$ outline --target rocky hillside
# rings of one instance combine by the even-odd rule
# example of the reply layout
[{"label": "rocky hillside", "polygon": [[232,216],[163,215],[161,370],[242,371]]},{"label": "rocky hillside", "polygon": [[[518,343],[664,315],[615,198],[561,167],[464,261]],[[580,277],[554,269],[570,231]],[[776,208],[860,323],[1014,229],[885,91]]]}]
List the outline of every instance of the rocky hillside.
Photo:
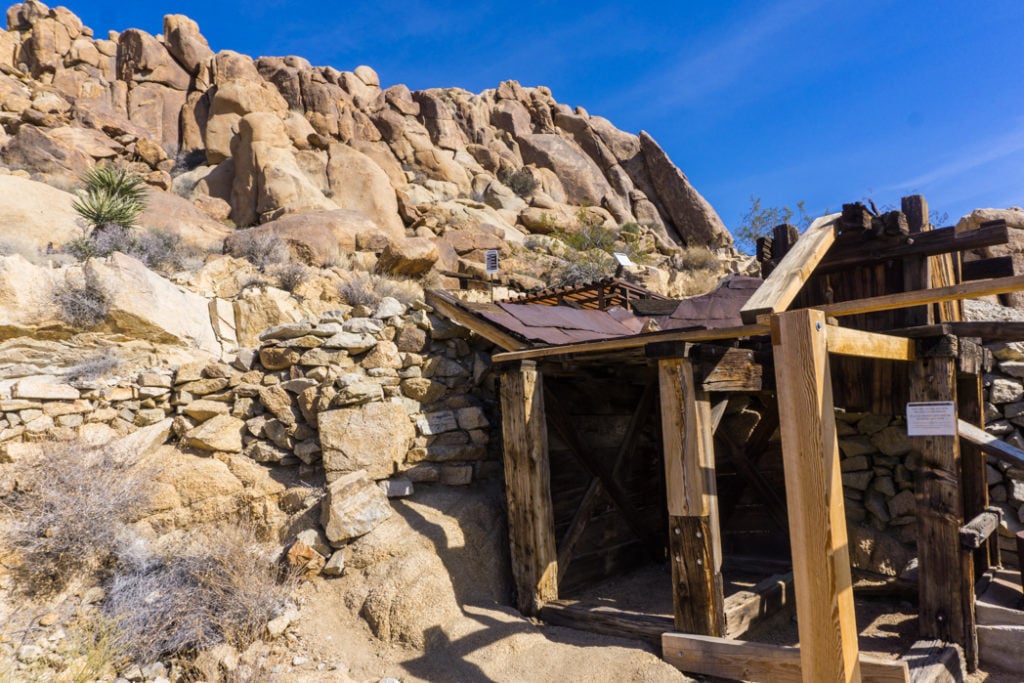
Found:
[{"label": "rocky hillside", "polygon": [[[383,243],[414,237],[421,242],[414,249],[443,273],[477,273],[486,248],[500,248],[509,257],[528,235],[578,230],[580,225],[633,226],[655,258],[650,263],[672,270],[668,259],[682,247],[728,248],[733,241],[719,217],[649,135],[624,133],[606,119],[555,101],[547,87],[526,88],[511,80],[476,95],[460,89],[411,90],[401,84],[384,87],[372,68],[360,65],[351,71],[315,66],[299,56],[253,58],[228,50],[214,52],[194,21],[178,14],[164,17],[164,35],[154,36],[134,28],[99,38],[70,11],[31,0],[7,10],[7,31],[0,31],[0,165],[61,189],[73,189],[82,171],[99,162],[129,162],[161,195],[151,219],[179,232],[197,232],[206,245],[233,229],[262,225],[283,236],[316,243],[333,242],[354,250],[379,252]],[[537,269],[509,267],[523,273],[519,289],[557,283]]]}]

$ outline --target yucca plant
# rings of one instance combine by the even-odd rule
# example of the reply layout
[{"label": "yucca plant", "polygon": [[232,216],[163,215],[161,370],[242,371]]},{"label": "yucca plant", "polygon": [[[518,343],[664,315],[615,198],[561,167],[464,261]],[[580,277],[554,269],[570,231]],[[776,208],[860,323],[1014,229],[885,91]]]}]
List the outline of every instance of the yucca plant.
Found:
[{"label": "yucca plant", "polygon": [[131,228],[145,208],[145,186],[141,177],[123,167],[96,166],[91,168],[82,175],[81,179],[85,186],[85,192],[73,202],[72,207],[93,229],[93,238],[111,227]]}]

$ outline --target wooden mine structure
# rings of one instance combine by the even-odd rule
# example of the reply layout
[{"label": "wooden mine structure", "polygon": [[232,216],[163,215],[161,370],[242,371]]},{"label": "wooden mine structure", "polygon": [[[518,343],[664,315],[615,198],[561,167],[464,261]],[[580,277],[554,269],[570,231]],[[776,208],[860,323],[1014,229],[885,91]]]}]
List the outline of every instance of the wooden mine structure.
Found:
[{"label": "wooden mine structure", "polygon": [[[935,680],[928,665],[945,644],[959,644],[969,670],[978,667],[978,649],[974,605],[976,579],[999,559],[993,532],[1000,517],[988,506],[985,455],[1024,464],[1023,453],[984,434],[982,376],[991,361],[981,342],[1024,339],[1021,324],[964,321],[961,300],[1024,290],[1024,277],[1007,270],[1006,258],[969,263],[964,251],[1008,242],[1007,226],[995,223],[966,232],[930,227],[923,197],[905,197],[901,211],[876,216],[858,204],[815,221],[798,240],[793,229],[783,226],[757,249],[766,277],[755,289],[743,284],[739,321],[713,312],[719,299],[705,297],[690,306],[707,318],[654,331],[620,309],[565,312],[512,304],[468,305],[438,291],[428,299],[436,309],[503,348],[492,356],[499,373],[505,474],[512,567],[520,611],[558,624],[660,640],[664,658],[685,671],[748,680],[821,682]],[[884,660],[859,654],[835,414],[835,405],[900,413],[906,401],[953,403],[960,434],[912,437],[923,462],[914,481],[918,535],[919,644],[900,660]],[[732,466],[741,471],[752,449],[763,448],[777,427],[781,440],[785,500],[755,473],[746,473],[789,539],[793,574],[725,598],[715,448],[730,447]],[[609,610],[586,611],[559,597],[562,591],[610,575],[647,557],[666,557],[672,570],[673,619],[629,618]],[[796,602],[799,648],[742,641],[743,631],[775,602]],[[730,395],[761,396],[774,411],[738,445],[715,433]]]}]

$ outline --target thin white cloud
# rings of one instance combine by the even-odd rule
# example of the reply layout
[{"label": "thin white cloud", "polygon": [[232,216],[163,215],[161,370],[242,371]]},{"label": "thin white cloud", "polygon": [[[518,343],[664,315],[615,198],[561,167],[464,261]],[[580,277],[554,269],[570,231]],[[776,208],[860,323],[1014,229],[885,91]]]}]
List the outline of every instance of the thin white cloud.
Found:
[{"label": "thin white cloud", "polygon": [[1024,151],[1024,122],[1020,122],[1013,129],[981,140],[974,141],[957,152],[953,158],[928,171],[903,181],[895,183],[884,189],[891,190],[924,189],[962,176],[966,173],[1013,155]]},{"label": "thin white cloud", "polygon": [[658,70],[629,90],[621,99],[628,101],[646,100],[659,109],[669,109],[705,101],[709,96],[727,89],[741,80],[749,69],[763,59],[768,51],[777,47],[775,40],[803,18],[817,10],[822,3],[803,0],[792,0],[788,2],[774,3],[740,23],[727,26],[715,35],[708,35],[704,40],[705,47],[698,52],[684,54],[666,69]]}]

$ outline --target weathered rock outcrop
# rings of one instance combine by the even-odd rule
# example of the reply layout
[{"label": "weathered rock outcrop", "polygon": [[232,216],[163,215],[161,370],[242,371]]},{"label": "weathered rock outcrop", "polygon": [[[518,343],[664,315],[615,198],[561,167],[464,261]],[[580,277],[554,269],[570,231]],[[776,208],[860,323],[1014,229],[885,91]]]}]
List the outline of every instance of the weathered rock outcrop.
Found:
[{"label": "weathered rock outcrop", "polygon": [[[476,95],[456,88],[412,92],[400,84],[382,90],[379,75],[366,65],[348,71],[312,66],[302,57],[263,57],[258,60],[230,51],[214,52],[193,20],[181,15],[166,15],[161,36],[130,28],[110,40],[99,40],[70,11],[29,0],[8,11],[8,31],[0,31],[0,163],[25,169],[49,181],[66,183],[97,160],[133,162],[155,187],[174,190],[212,218],[246,227],[275,220],[286,214],[342,209],[361,213],[391,239],[415,231],[419,237],[441,237],[441,226],[418,223],[434,204],[482,200],[499,214],[489,222],[508,236],[537,230],[536,208],[571,218],[582,204],[602,208],[611,224],[646,223],[663,238],[687,245],[725,246],[732,243],[718,216],[650,137],[621,132],[604,119],[556,102],[547,87],[525,88],[512,80]],[[534,175],[538,189],[519,188],[520,198],[502,180],[521,168]]]}]

